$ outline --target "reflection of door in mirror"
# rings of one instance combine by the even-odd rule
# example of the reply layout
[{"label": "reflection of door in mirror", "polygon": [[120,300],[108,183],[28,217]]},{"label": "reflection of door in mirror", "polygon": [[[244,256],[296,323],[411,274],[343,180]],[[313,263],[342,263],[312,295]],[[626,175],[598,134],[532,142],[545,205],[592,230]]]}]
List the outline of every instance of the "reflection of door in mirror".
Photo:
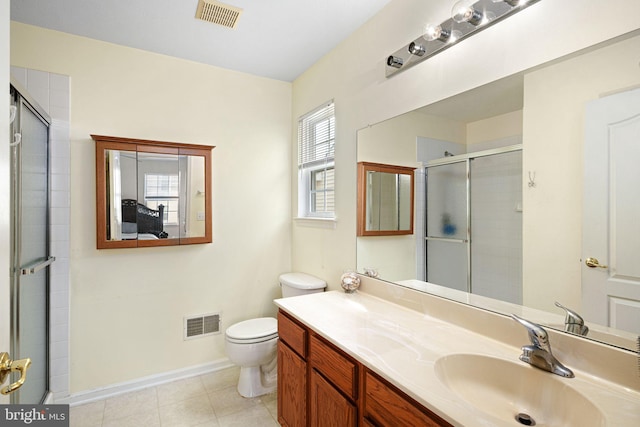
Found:
[{"label": "reflection of door in mirror", "polygon": [[99,136],[92,135],[96,142],[97,245],[99,249],[106,248],[161,246],[211,242],[211,150],[214,147],[195,145]]},{"label": "reflection of door in mirror", "polygon": [[[583,223],[582,290],[584,314],[588,319],[602,325],[640,334],[640,266],[637,261],[640,250],[640,204],[637,185],[640,180],[640,170],[637,163],[640,156],[640,88],[608,96],[587,104],[584,155],[585,162]],[[593,261],[587,264],[587,258]]]}]

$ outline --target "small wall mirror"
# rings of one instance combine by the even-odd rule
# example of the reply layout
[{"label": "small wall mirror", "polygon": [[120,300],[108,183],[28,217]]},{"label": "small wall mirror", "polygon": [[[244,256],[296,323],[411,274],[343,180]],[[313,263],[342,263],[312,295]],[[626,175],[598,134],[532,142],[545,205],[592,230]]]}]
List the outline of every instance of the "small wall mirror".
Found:
[{"label": "small wall mirror", "polygon": [[377,236],[413,234],[414,188],[414,168],[365,162],[358,162],[358,236]]},{"label": "small wall mirror", "polygon": [[211,208],[211,150],[215,147],[198,145],[91,135],[96,142],[97,249],[136,247],[163,246],[204,243],[210,243],[212,239]]}]

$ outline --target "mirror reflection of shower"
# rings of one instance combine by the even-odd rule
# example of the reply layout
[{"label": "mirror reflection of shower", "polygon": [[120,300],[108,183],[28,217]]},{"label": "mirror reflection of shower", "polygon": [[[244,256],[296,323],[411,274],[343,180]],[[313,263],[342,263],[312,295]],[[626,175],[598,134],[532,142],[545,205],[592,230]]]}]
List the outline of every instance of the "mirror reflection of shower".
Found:
[{"label": "mirror reflection of shower", "polygon": [[424,264],[423,276],[426,281],[459,290],[520,304],[522,300],[522,158],[521,145],[512,145],[501,148],[456,155],[446,149],[444,158],[428,161],[424,171],[426,182]]}]

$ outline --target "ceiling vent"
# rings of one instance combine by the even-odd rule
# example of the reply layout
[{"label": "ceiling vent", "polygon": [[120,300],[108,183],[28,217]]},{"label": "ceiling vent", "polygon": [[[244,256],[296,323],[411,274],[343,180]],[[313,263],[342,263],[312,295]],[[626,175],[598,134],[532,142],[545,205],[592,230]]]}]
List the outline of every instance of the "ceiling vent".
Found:
[{"label": "ceiling vent", "polygon": [[243,9],[224,4],[213,0],[199,0],[196,14],[196,18],[208,22],[224,26],[230,28],[235,28],[241,13],[242,13]]}]

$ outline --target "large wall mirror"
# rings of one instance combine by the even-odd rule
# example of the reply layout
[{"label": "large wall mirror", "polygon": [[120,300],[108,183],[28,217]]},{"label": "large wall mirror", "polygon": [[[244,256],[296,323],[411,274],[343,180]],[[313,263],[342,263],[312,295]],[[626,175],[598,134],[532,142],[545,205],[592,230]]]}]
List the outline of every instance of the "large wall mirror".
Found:
[{"label": "large wall mirror", "polygon": [[414,194],[414,168],[364,162],[358,162],[358,236],[376,236],[413,234]]},{"label": "large wall mirror", "polygon": [[[640,275],[626,262],[637,257],[638,228],[623,218],[640,218],[639,195],[633,188],[640,179],[640,168],[621,165],[602,178],[591,160],[632,158],[637,165],[638,145],[602,142],[594,152],[588,143],[598,132],[594,126],[611,108],[594,107],[618,95],[640,96],[640,75],[638,71],[640,30],[618,38],[424,107],[359,130],[357,138],[357,161],[416,166],[416,207],[414,236],[357,237],[357,270],[375,269],[381,279],[430,292],[505,314],[520,313],[551,328],[565,330],[565,312],[556,302],[580,314],[590,330],[585,337],[634,351],[640,330]],[[456,232],[469,228],[488,245],[464,253],[464,265],[446,264],[457,259],[455,244]],[[460,276],[455,290],[428,275],[434,264]],[[427,219],[426,213],[429,185],[435,185],[440,215]],[[467,178],[474,168],[459,161],[479,157],[487,164],[474,173],[480,181],[468,184]],[[427,233],[428,220],[446,234],[429,246]],[[438,166],[441,175],[429,178],[427,165],[460,165],[461,173]],[[615,219],[602,227],[592,224],[588,212],[599,212],[597,220]],[[613,206],[603,205],[625,194],[632,194],[631,200]],[[606,183],[601,191],[586,191],[589,180]],[[611,230],[604,238],[591,239],[590,233],[598,228]],[[469,224],[455,214],[457,208],[471,210]],[[613,281],[628,294],[606,293]],[[474,200],[474,190],[484,186],[491,191]],[[599,259],[601,269],[585,262],[590,257]],[[640,109],[633,119],[623,122],[637,127]],[[587,247],[588,241],[606,242],[600,247]],[[627,146],[633,150],[629,155],[617,150]],[[476,226],[476,221],[484,220],[485,227]],[[497,161],[507,153],[508,162]],[[445,179],[450,187],[436,184]],[[467,287],[467,273],[472,278]]]},{"label": "large wall mirror", "polygon": [[211,150],[215,147],[207,146],[91,135],[96,142],[97,249],[161,246],[207,243],[212,242],[211,205]]}]

